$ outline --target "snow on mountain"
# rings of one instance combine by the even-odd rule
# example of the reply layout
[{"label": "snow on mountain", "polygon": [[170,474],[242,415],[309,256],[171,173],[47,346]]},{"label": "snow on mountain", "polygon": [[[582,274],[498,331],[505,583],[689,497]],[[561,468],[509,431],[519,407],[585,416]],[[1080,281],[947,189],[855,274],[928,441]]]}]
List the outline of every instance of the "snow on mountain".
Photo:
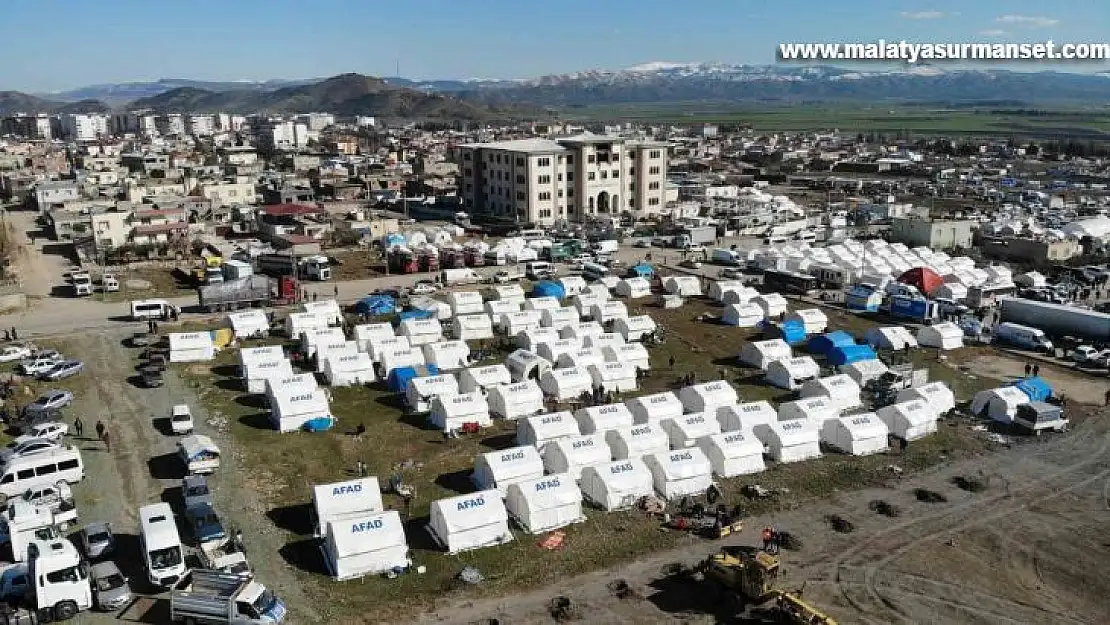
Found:
[{"label": "snow on mountain", "polygon": [[653,61],[632,66],[624,70],[630,72],[655,72],[669,70],[697,68],[702,63],[689,63],[662,61]]}]

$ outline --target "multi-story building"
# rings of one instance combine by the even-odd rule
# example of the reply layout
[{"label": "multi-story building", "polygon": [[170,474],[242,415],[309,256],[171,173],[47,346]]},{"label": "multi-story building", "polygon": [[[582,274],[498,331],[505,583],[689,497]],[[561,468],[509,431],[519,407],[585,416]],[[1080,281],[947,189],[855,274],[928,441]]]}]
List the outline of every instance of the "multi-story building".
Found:
[{"label": "multi-story building", "polygon": [[615,217],[626,211],[636,216],[661,212],[665,205],[667,162],[667,143],[635,141],[616,136],[584,134],[556,140],[530,139],[462,145],[455,149],[454,159],[460,169],[459,192],[465,207],[471,211],[489,213],[516,221],[549,224],[560,222],[580,222],[599,217]]},{"label": "multi-story building", "polygon": [[156,127],[159,133],[166,136],[180,136],[186,134],[186,126],[184,117],[180,114],[176,113],[172,113],[166,115],[156,116]]},{"label": "multi-story building", "polygon": [[964,220],[934,220],[911,217],[900,217],[892,219],[891,240],[913,247],[922,246],[938,249],[968,248],[972,247],[972,233],[973,222]]},{"label": "multi-story building", "polygon": [[309,113],[296,116],[296,121],[305,125],[311,131],[319,131],[335,124],[335,115],[327,113]]},{"label": "multi-story building", "polygon": [[202,137],[210,136],[214,134],[216,129],[216,123],[215,118],[211,115],[190,115],[188,119],[188,129],[189,133],[195,136]]},{"label": "multi-story building", "polygon": [[108,116],[97,114],[67,114],[60,117],[61,133],[63,137],[78,141],[92,141],[108,135]]},{"label": "multi-story building", "polygon": [[42,114],[35,115],[17,114],[12,116],[3,118],[0,122],[0,134],[32,139],[52,139],[51,121],[48,115]]}]

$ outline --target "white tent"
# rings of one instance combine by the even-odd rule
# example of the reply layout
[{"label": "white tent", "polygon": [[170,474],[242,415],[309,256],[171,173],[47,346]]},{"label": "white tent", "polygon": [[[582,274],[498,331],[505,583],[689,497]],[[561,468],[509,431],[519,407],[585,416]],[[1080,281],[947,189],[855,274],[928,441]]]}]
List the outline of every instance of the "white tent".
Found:
[{"label": "white tent", "polygon": [[731,287],[723,290],[720,301],[724,306],[734,306],[750,305],[759,309],[761,317],[763,313],[763,308],[754,301],[761,294],[751,287],[741,287]]},{"label": "white tent", "polygon": [[247,338],[266,336],[269,332],[270,323],[264,311],[256,309],[230,313],[228,316],[228,324],[237,340],[241,340]]},{"label": "white tent", "polygon": [[653,319],[647,315],[640,315],[630,317],[618,318],[614,321],[613,326],[614,330],[621,335],[626,342],[631,342],[640,341],[643,337],[656,331],[657,326]]},{"label": "white tent", "polygon": [[491,318],[494,326],[501,327],[503,314],[513,314],[521,312],[523,299],[520,300],[492,300],[485,302],[484,309],[485,313]]},{"label": "white tent", "polygon": [[543,462],[536,448],[532,446],[520,446],[481,454],[475,460],[475,466],[471,479],[475,486],[480,490],[496,490],[504,498],[510,484],[540,477],[544,472]]},{"label": "white tent", "polygon": [[357,348],[357,344],[355,341],[337,340],[317,344],[315,351],[315,370],[318,374],[324,372],[326,362],[330,358],[360,353]]},{"label": "white tent", "polygon": [[456,339],[465,341],[478,340],[485,340],[492,339],[494,335],[493,326],[490,316],[484,313],[455,316],[451,323],[451,335]]},{"label": "white tent", "polygon": [[398,350],[408,350],[411,346],[407,337],[373,337],[368,340],[366,351],[374,362],[379,363],[386,352]]},{"label": "white tent", "polygon": [[557,439],[575,437],[581,435],[578,422],[569,411],[561,411],[553,413],[535,415],[518,420],[516,440],[518,445],[531,445],[539,449],[549,442]]},{"label": "white tent", "polygon": [[506,501],[507,510],[513,519],[522,529],[533,534],[539,534],[587,520],[582,511],[582,494],[573,477],[566,474],[556,474],[518,482],[509,486]]},{"label": "white tent", "polygon": [[278,431],[285,433],[299,430],[307,423],[315,419],[333,419],[326,394],[321,389],[309,390],[284,387],[275,390],[270,406],[271,411],[270,418],[271,422]]},{"label": "white tent", "polygon": [[472,367],[458,372],[459,391],[464,393],[479,392],[487,394],[494,386],[507,385],[512,383],[510,371],[502,364],[496,364],[479,367]]},{"label": "white tent", "polygon": [[921,346],[938,348],[942,350],[949,350],[963,347],[963,331],[955,323],[943,322],[920,328],[917,334],[917,341]]},{"label": "white tent", "polygon": [[915,440],[937,431],[937,416],[921,399],[898,403],[878,409],[876,413],[892,434],[907,441]]},{"label": "white tent", "polygon": [[557,307],[555,308],[546,309],[541,312],[541,326],[546,327],[553,328],[558,331],[562,328],[572,324],[578,323],[580,319],[578,312],[574,307]]},{"label": "white tent", "polygon": [[751,300],[763,309],[765,317],[770,318],[776,318],[786,313],[788,309],[788,302],[780,293],[769,293],[761,295]]},{"label": "white tent", "polygon": [[766,370],[765,378],[767,382],[777,387],[789,390],[796,390],[805,382],[820,377],[820,367],[811,356],[803,356],[788,359],[775,361],[769,364]]},{"label": "white tent", "polygon": [[415,367],[426,365],[422,350],[418,347],[404,349],[394,349],[386,351],[382,354],[380,365],[382,379],[387,379],[390,373],[394,368]]},{"label": "white tent", "polygon": [[846,374],[837,374],[809,381],[803,384],[799,390],[799,396],[803,398],[827,398],[836,410],[842,412],[862,405],[861,388],[852,377]]},{"label": "white tent", "polygon": [[716,416],[722,432],[745,431],[752,431],[755,425],[763,423],[770,423],[778,420],[778,415],[774,407],[768,402],[764,400],[751,402],[717,408]]},{"label": "white tent", "polygon": [[266,345],[268,346],[250,347],[251,348],[244,347],[239,350],[239,356],[241,371],[251,365],[260,362],[268,362],[285,357],[285,353],[282,345]]},{"label": "white tent", "polygon": [[391,510],[348,520],[327,523],[323,549],[325,564],[332,578],[337,581],[347,580],[407,568],[411,563],[408,554],[408,547],[402,521],[399,512]]},{"label": "white tent", "polygon": [[611,297],[610,289],[619,281],[619,278],[612,276],[604,276],[595,283],[588,285],[584,293],[594,296],[603,301],[610,299]]},{"label": "white tent", "polygon": [[615,294],[619,297],[635,299],[651,296],[651,284],[647,279],[640,277],[630,277],[622,279],[618,282],[614,289]]},{"label": "white tent", "polygon": [[872,346],[877,349],[901,350],[918,346],[918,341],[908,329],[902,326],[890,326],[886,327],[879,327],[868,330],[865,335],[865,341]]},{"label": "white tent", "polygon": [[637,372],[635,366],[620,362],[603,362],[596,364],[590,364],[588,368],[594,388],[602,389],[606,392],[612,391],[621,392],[631,392],[638,389]]},{"label": "white tent", "polygon": [[601,349],[605,347],[619,347],[627,343],[621,334],[614,332],[606,332],[598,335],[588,335],[582,338],[582,347],[587,348]]},{"label": "white tent", "polygon": [[500,301],[514,301],[519,302],[522,306],[526,297],[522,286],[518,284],[510,284],[506,285],[499,285],[493,286],[491,291],[492,299]]},{"label": "white tent", "polygon": [[914,387],[900,391],[896,398],[898,402],[911,401],[917,399],[923,400],[936,414],[943,415],[956,407],[955,395],[944,382],[934,381],[918,387]]},{"label": "white tent", "polygon": [[633,415],[635,424],[656,423],[664,419],[680,416],[684,413],[684,406],[675,393],[669,391],[660,393],[642,396],[626,400],[625,404]]},{"label": "white tent", "polygon": [[764,446],[751,431],[736,431],[703,436],[697,440],[697,445],[709,460],[714,474],[726,478],[761,472],[766,469],[763,457]]},{"label": "white tent", "polygon": [[335,299],[328,299],[324,300],[301,303],[304,313],[313,314],[322,319],[325,324],[337,326],[342,324],[343,318],[343,314],[341,308]]},{"label": "white tent", "polygon": [[726,292],[732,290],[745,290],[750,288],[745,286],[743,282],[739,280],[718,280],[710,282],[708,296],[713,300],[717,302],[722,302]]},{"label": "white tent", "polygon": [[605,511],[610,511],[633,507],[640,498],[653,494],[653,485],[652,474],[643,461],[637,458],[630,458],[584,468],[581,475],[580,486],[585,500]]},{"label": "white tent", "polygon": [[288,377],[294,374],[290,361],[282,356],[271,360],[254,361],[246,365],[243,369],[243,378],[245,388],[248,393],[261,393],[265,391],[267,379]]},{"label": "white tent", "polygon": [[691,495],[699,495],[705,492],[712,482],[712,465],[699,447],[691,447],[686,449],[658,453],[646,456],[644,460],[652,474],[654,490],[663,498],[670,499]]},{"label": "white tent", "polygon": [[820,456],[819,429],[816,423],[807,419],[796,419],[756,425],[753,430],[753,434],[761,441],[768,450],[771,457],[778,462],[786,463],[802,461]]},{"label": "white tent", "polygon": [[522,332],[539,329],[541,320],[541,312],[533,310],[524,310],[517,312],[509,312],[501,315],[499,325],[500,330],[509,336],[518,336]]},{"label": "white tent", "polygon": [[435,366],[441,371],[452,371],[465,368],[469,364],[470,348],[464,340],[448,340],[423,345],[422,349],[426,364]]},{"label": "white tent", "polygon": [[580,276],[567,276],[558,279],[557,281],[563,288],[566,297],[572,297],[585,291],[588,287],[585,279]]},{"label": "white tent", "polygon": [[604,355],[600,349],[585,348],[581,348],[573,351],[564,353],[559,356],[556,363],[556,367],[561,368],[577,367],[585,370],[592,365],[604,363],[605,361]]},{"label": "white tent", "polygon": [[592,379],[587,370],[577,367],[568,367],[564,368],[551,369],[542,374],[539,381],[540,387],[546,396],[554,397],[558,401],[564,401],[576,398],[592,390]]},{"label": "white tent", "polygon": [[490,410],[485,396],[480,393],[470,393],[454,395],[437,395],[432,400],[428,417],[428,422],[445,432],[460,430],[465,423],[476,423],[481,427],[486,427],[492,424],[490,417]]},{"label": "white tent", "polygon": [[455,377],[449,374],[436,375],[410,378],[407,383],[405,393],[406,404],[411,411],[417,413],[425,413],[431,410],[432,400],[438,396],[451,396],[460,394],[460,387]]},{"label": "white tent", "polygon": [[663,281],[663,285],[664,289],[667,293],[684,297],[698,296],[702,295],[701,281],[698,277],[682,275],[683,276],[670,276]]},{"label": "white tent", "polygon": [[584,340],[586,336],[595,336],[603,334],[605,331],[603,327],[594,320],[589,322],[582,322],[563,327],[559,332],[559,336],[563,338],[576,338]]},{"label": "white tent", "polygon": [[[974,396],[970,408],[974,415],[981,416],[985,413],[991,420],[1007,424],[1012,422],[1019,406],[1030,403],[1030,397],[1015,386],[1004,386],[997,388],[981,391]],[[933,411],[937,416],[941,413]],[[927,406],[928,402],[923,402]]]},{"label": "white tent", "polygon": [[565,354],[576,352],[582,348],[581,340],[574,338],[567,338],[541,343],[536,353],[541,357],[553,363],[558,363],[561,357]]},{"label": "white tent", "polygon": [[170,353],[169,354],[169,361],[173,363],[210,361],[214,358],[216,350],[210,332],[189,332],[187,333],[170,333],[168,336]]},{"label": "white tent", "polygon": [[839,371],[849,376],[853,380],[862,388],[869,382],[880,378],[889,371],[888,367],[879,359],[866,359],[839,366]]},{"label": "white tent", "polygon": [[591,317],[593,307],[607,300],[591,292],[586,292],[572,297],[572,304],[578,311],[580,318],[585,319]]},{"label": "white tent", "polygon": [[783,360],[792,358],[792,350],[789,344],[781,339],[771,339],[744,343],[739,356],[741,363],[766,371],[769,365],[776,360]]},{"label": "white tent", "polygon": [[360,351],[369,353],[370,340],[392,337],[396,335],[391,324],[383,322],[379,323],[362,324],[354,326],[353,331],[353,335]]},{"label": "white tent", "polygon": [[596,322],[604,324],[628,317],[627,305],[619,300],[608,300],[594,305],[591,309],[591,318]]},{"label": "white tent", "polygon": [[523,306],[523,310],[541,311],[541,320],[542,318],[542,311],[562,307],[558,298],[551,296],[537,296],[526,299]]},{"label": "white tent", "polygon": [[508,515],[502,499],[497,491],[483,491],[434,501],[430,505],[429,530],[434,540],[450,554],[511,542],[513,538],[508,526]]},{"label": "white tent", "polygon": [[841,414],[841,410],[827,397],[812,397],[795,401],[782,403],[779,407],[778,415],[780,420],[790,420],[805,419],[810,421],[819,427],[827,420],[838,418]]},{"label": "white tent", "polygon": [[643,371],[650,370],[650,357],[648,351],[641,343],[635,342],[623,345],[603,347],[602,350],[607,362],[622,362]]},{"label": "white tent", "polygon": [[889,428],[875,413],[863,413],[826,420],[821,427],[820,438],[823,443],[845,453],[860,456],[884,452],[888,447]]},{"label": "white tent", "polygon": [[506,358],[505,365],[509,370],[514,381],[521,381],[529,379],[538,380],[544,373],[552,368],[552,363],[525,349],[517,349]]},{"label": "white tent", "polygon": [[543,394],[537,382],[531,378],[527,380],[506,385],[498,385],[488,390],[488,400],[491,412],[499,417],[507,419],[518,419],[544,412]]},{"label": "white tent", "polygon": [[356,520],[364,516],[376,514],[385,510],[377,477],[370,476],[334,483],[313,486],[314,537],[322,538],[329,522]]},{"label": "white tent", "polygon": [[268,405],[272,406],[276,404],[278,396],[291,393],[296,394],[317,390],[319,386],[314,376],[309,373],[302,373],[276,378],[268,378],[265,382],[265,391]]},{"label": "white tent", "polygon": [[646,455],[668,451],[670,447],[670,441],[668,435],[660,424],[647,424],[623,426],[605,431],[605,437],[615,459],[641,459]]},{"label": "white tent", "polygon": [[607,463],[611,461],[611,451],[602,433],[583,435],[578,437],[560,438],[549,442],[544,446],[542,453],[545,468],[548,473],[570,473],[573,479],[580,479],[583,468]]},{"label": "white tent", "polygon": [[705,412],[715,416],[717,408],[738,403],[739,398],[736,392],[728,382],[723,380],[717,380],[684,387],[679,392],[678,396],[683,406],[685,412]]},{"label": "white tent", "polygon": [[632,426],[634,422],[633,415],[624,404],[610,404],[606,405],[585,407],[575,411],[574,416],[578,422],[580,431],[585,434],[603,433],[607,431],[619,428]]},{"label": "white tent", "polygon": [[323,328],[328,326],[327,321],[314,313],[299,312],[297,313],[292,313],[286,318],[284,326],[286,335],[293,339],[299,339],[302,334],[310,329],[317,328]]},{"label": "white tent", "polygon": [[515,344],[519,347],[538,354],[538,349],[540,345],[560,340],[559,332],[552,328],[542,328],[542,327],[520,332],[515,338]]},{"label": "white tent", "polygon": [[721,433],[720,425],[714,413],[692,413],[662,420],[660,425],[668,433],[671,449],[681,449],[695,446],[698,438]]},{"label": "white tent", "polygon": [[807,335],[811,335],[824,333],[827,329],[828,321],[827,316],[819,309],[815,308],[798,310],[787,315],[785,320],[795,320],[800,321],[803,325]]},{"label": "white tent", "polygon": [[452,317],[452,309],[447,303],[428,296],[409,297],[408,306],[410,309],[423,312],[429,315],[428,319],[442,322],[448,320]]},{"label": "white tent", "polygon": [[446,298],[448,304],[450,305],[453,316],[477,314],[484,312],[484,303],[481,294],[475,291],[455,291],[447,293]]},{"label": "white tent", "polygon": [[323,374],[329,385],[335,387],[360,385],[372,383],[376,380],[374,364],[366,353],[356,351],[352,353],[346,352],[330,352],[325,360]]},{"label": "white tent", "polygon": [[762,308],[752,302],[745,304],[730,304],[725,306],[721,316],[721,321],[726,325],[747,328],[758,326],[764,319],[764,313]]},{"label": "white tent", "polygon": [[411,346],[415,347],[430,343],[439,342],[443,337],[443,329],[441,324],[438,320],[432,319],[426,319],[408,318],[401,321],[399,328],[398,335],[407,337]]}]

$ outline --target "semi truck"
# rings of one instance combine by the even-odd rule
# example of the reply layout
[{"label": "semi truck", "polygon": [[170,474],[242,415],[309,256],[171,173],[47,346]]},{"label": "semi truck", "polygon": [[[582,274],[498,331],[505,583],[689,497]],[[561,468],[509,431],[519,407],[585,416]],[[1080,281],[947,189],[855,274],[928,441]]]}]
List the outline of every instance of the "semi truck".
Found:
[{"label": "semi truck", "polygon": [[685,229],[679,233],[671,237],[671,246],[675,248],[682,249],[688,248],[695,245],[713,244],[717,238],[717,230],[715,226],[699,226]]},{"label": "semi truck", "polygon": [[999,299],[1000,305],[1000,321],[1020,324],[1039,329],[1052,336],[1071,336],[1099,342],[1110,342],[1110,314],[1072,306],[1042,302],[1013,297],[1004,297]]},{"label": "semi truck", "polygon": [[170,618],[172,622],[239,625],[279,623],[284,622],[287,610],[285,604],[268,589],[257,581],[218,571],[192,570],[185,575],[172,588],[170,600]]},{"label": "semi truck", "polygon": [[200,307],[210,313],[254,307],[261,307],[269,305],[273,299],[272,282],[269,277],[255,274],[247,278],[203,286],[198,289],[198,294]]},{"label": "semi truck", "polygon": [[9,607],[0,614],[0,623],[26,625],[70,620],[82,611],[89,610],[93,604],[89,567],[76,547],[67,538],[54,538],[49,540],[34,540],[28,547],[28,587],[25,601],[17,608]]},{"label": "semi truck", "polygon": [[257,260],[259,271],[274,276],[287,276],[292,275],[297,278],[318,281],[326,281],[331,279],[331,272],[330,261],[326,256],[318,255],[299,256],[287,254],[264,254],[259,256]]}]

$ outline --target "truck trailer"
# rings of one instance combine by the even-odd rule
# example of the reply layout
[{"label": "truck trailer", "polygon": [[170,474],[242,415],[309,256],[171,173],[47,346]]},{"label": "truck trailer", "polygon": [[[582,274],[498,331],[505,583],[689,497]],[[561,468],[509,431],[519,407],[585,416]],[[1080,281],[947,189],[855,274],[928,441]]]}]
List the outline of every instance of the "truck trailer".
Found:
[{"label": "truck trailer", "polygon": [[1110,342],[1110,314],[1077,307],[1012,297],[1004,297],[1000,300],[1000,321],[1011,322],[1041,329],[1050,336],[1072,336],[1098,342]]},{"label": "truck trailer", "polygon": [[272,283],[270,278],[263,275],[255,274],[246,278],[203,286],[198,289],[198,294],[200,307],[210,313],[234,310],[242,308],[261,307],[268,306],[273,298]]}]

